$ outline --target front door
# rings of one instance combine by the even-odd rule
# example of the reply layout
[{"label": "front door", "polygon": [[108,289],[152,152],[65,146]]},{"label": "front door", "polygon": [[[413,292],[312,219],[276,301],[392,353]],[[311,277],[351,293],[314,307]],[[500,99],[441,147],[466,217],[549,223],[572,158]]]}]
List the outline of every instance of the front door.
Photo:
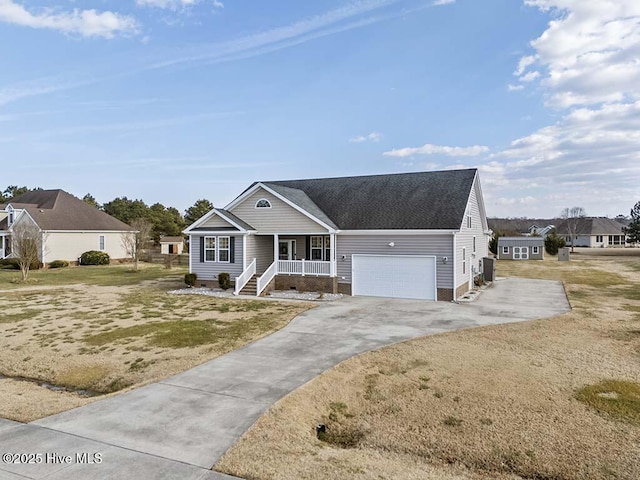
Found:
[{"label": "front door", "polygon": [[279,240],[279,260],[296,260],[296,240]]}]

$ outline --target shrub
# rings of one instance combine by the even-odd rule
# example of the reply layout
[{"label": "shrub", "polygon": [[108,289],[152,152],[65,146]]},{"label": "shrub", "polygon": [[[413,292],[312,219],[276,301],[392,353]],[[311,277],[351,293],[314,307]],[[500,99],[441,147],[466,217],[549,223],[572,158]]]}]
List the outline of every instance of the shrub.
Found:
[{"label": "shrub", "polygon": [[225,272],[223,272],[218,275],[218,281],[219,285],[223,290],[227,290],[231,287],[231,283],[230,274]]},{"label": "shrub", "polygon": [[547,236],[545,240],[545,249],[548,254],[553,255],[557,255],[560,248],[566,247],[566,243],[563,237],[561,237],[555,232],[553,232]]},{"label": "shrub", "polygon": [[14,258],[8,258],[0,260],[0,269],[14,269],[16,270],[20,269],[18,259]]},{"label": "shrub", "polygon": [[184,278],[185,284],[191,287],[195,286],[196,281],[197,277],[197,274],[193,273],[187,273]]},{"label": "shrub", "polygon": [[104,252],[92,250],[83,253],[80,258],[80,265],[108,265],[110,262],[110,258],[108,254]]},{"label": "shrub", "polygon": [[69,262],[65,260],[55,260],[49,263],[49,268],[53,269],[60,268],[68,267],[69,266]]},{"label": "shrub", "polygon": [[[8,258],[0,260],[0,269],[9,269],[20,270],[20,263],[19,265],[20,260],[17,258]],[[36,270],[41,269],[43,265],[41,261],[37,261],[32,263],[29,267],[30,270]]]}]

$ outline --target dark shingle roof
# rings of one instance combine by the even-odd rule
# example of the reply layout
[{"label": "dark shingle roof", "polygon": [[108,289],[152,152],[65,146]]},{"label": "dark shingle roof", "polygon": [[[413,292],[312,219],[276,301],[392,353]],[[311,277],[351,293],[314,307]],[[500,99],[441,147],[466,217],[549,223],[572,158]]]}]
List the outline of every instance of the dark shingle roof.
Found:
[{"label": "dark shingle roof", "polygon": [[167,236],[159,238],[160,243],[180,243],[184,242],[184,238],[180,236]]},{"label": "dark shingle roof", "polygon": [[227,218],[232,221],[245,230],[246,230],[252,231],[256,229],[232,213],[228,211],[223,209],[217,208],[216,210],[221,212]]},{"label": "dark shingle roof", "polygon": [[267,182],[262,182],[319,218],[327,220],[340,229],[366,230],[385,229],[460,229],[477,169],[457,170],[334,178]]},{"label": "dark shingle roof", "polygon": [[42,230],[69,230],[92,231],[133,231],[130,226],[90,205],[74,196],[62,190],[36,190],[18,196],[6,203],[17,209],[25,209]]},{"label": "dark shingle roof", "polygon": [[[576,226],[575,235],[618,235],[622,234],[622,229],[624,225],[614,220],[604,217],[585,217],[576,219]],[[568,221],[566,220],[562,220],[557,225],[557,232],[560,234],[569,234]]]}]

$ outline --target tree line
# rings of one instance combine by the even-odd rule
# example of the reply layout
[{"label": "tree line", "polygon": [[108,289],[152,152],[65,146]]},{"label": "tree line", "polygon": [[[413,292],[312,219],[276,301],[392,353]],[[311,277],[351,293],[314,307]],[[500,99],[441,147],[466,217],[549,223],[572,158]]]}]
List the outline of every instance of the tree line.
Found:
[{"label": "tree line", "polygon": [[[125,196],[119,197],[100,205],[92,194],[88,193],[81,200],[131,226],[145,222],[149,224],[148,230],[155,243],[159,243],[160,238],[164,236],[182,236],[182,230],[214,208],[212,203],[206,199],[199,199],[182,214],[176,208],[158,203],[147,205],[142,199],[130,199]],[[0,192],[0,203],[6,203],[12,199],[29,191],[42,190],[41,188],[30,188],[26,186],[21,187],[13,185]]]}]

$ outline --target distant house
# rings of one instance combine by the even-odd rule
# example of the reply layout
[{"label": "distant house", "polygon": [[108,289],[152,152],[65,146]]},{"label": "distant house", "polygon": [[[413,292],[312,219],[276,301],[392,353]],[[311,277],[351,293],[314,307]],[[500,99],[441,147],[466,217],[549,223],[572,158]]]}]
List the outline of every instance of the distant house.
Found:
[{"label": "distant house", "polygon": [[550,224],[544,227],[539,227],[535,225],[532,225],[529,229],[529,236],[539,236],[544,238],[552,232],[555,228],[555,226]]},{"label": "distant house", "polygon": [[503,260],[544,260],[544,237],[499,237],[498,242],[498,259]]},{"label": "distant house", "polygon": [[0,204],[0,259],[11,256],[11,238],[13,229],[22,222],[28,222],[36,226],[42,236],[42,251],[39,258],[44,264],[55,260],[77,261],[81,254],[90,250],[106,251],[112,259],[125,259],[128,255],[122,244],[122,235],[134,231],[130,226],[99,210],[65,191],[59,190],[41,190],[31,191],[14,198],[5,204]]},{"label": "distant house", "polygon": [[168,236],[164,237],[161,237],[160,240],[161,254],[182,254],[184,247],[184,238],[180,236]]},{"label": "distant house", "polygon": [[[585,247],[621,247],[626,245],[626,236],[621,229],[625,226],[614,220],[604,217],[584,217],[574,219],[564,220],[560,221],[557,226],[557,231],[558,235],[563,236],[568,246]],[[575,223],[575,231],[572,236],[570,224],[573,220]]]},{"label": "distant house", "polygon": [[481,272],[481,260],[488,255],[488,227],[477,169],[445,171],[335,178],[310,179],[254,183],[223,209],[214,209],[186,229],[185,234],[189,235],[190,271],[198,275],[197,285],[217,286],[218,275],[225,271],[235,280],[235,292],[254,295],[274,289],[294,289],[355,295],[451,301],[473,287],[474,276]]}]

